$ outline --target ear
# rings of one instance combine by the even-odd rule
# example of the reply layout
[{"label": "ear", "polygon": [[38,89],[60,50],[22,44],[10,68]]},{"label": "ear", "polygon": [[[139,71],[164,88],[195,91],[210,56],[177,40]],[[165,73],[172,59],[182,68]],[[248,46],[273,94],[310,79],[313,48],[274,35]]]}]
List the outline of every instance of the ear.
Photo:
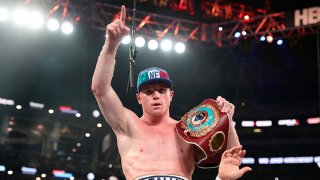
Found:
[{"label": "ear", "polygon": [[170,101],[172,101],[174,95],[174,91],[172,89],[170,92]]},{"label": "ear", "polygon": [[138,103],[141,104],[140,95],[140,93],[137,93],[136,96]]}]

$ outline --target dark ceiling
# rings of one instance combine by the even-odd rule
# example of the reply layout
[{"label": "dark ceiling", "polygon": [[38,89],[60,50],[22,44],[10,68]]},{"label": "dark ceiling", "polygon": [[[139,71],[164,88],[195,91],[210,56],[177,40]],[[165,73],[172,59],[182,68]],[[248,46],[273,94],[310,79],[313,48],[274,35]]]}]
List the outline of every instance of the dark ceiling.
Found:
[{"label": "dark ceiling", "polygon": [[[19,170],[21,165],[35,167],[49,174],[51,169],[65,169],[85,179],[86,173],[92,171],[97,173],[99,178],[115,175],[123,179],[114,136],[103,117],[96,118],[92,117],[92,111],[99,109],[90,88],[96,61],[104,41],[104,32],[92,29],[84,23],[78,25],[72,35],[68,36],[43,30],[36,32],[17,27],[9,23],[0,23],[0,98],[12,99],[24,108],[18,110],[13,106],[0,105],[0,164],[6,165],[14,170]],[[236,127],[241,141],[248,152],[247,156],[252,157],[289,156],[319,156],[320,148],[319,124],[312,126],[305,123],[306,118],[320,116],[319,85],[319,27],[318,34],[287,39],[282,46],[261,42],[241,42],[238,46],[212,49],[199,46],[188,46],[185,54],[167,53],[159,51],[150,51],[146,48],[138,49],[135,70],[136,75],[142,69],[152,66],[158,66],[167,70],[174,82],[175,95],[171,108],[171,116],[178,120],[183,114],[206,98],[215,98],[220,95],[235,104],[236,110],[234,120],[238,123]],[[278,176],[282,179],[319,179],[319,168],[314,165],[264,165],[254,164],[252,173],[247,174],[243,179],[273,179]],[[117,54],[113,86],[126,106],[141,115],[141,110],[135,99],[135,90],[125,94],[129,70],[128,57],[128,46],[121,45]],[[244,128],[239,125],[242,120],[270,119],[276,124],[278,119],[298,118],[301,125],[294,127],[274,127],[266,128],[259,134],[253,133],[253,128]],[[316,1],[302,1],[282,2],[270,0],[271,11],[275,12],[319,5]],[[196,169],[193,179],[212,179],[218,171]],[[80,118],[59,112],[58,106],[70,106],[82,113]],[[45,110],[30,109],[28,105],[29,101],[45,103]],[[263,8],[265,4],[254,1],[234,1],[257,7]],[[35,179],[16,174],[15,179]],[[0,172],[0,179],[9,178],[5,173]],[[50,115],[47,109],[54,109],[56,113]],[[88,139],[83,135],[88,132],[92,133]],[[97,128],[96,123],[101,123],[103,128]],[[8,127],[14,128],[11,132],[6,131]],[[108,137],[111,142],[112,146],[108,146]],[[104,153],[102,147],[108,148]],[[76,146],[81,142],[81,147]]]}]

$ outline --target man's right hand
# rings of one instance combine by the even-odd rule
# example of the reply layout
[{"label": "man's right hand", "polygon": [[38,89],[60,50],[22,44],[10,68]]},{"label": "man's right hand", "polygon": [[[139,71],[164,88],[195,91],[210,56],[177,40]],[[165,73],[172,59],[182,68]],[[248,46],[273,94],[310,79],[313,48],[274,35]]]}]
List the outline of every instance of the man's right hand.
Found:
[{"label": "man's right hand", "polygon": [[115,20],[111,23],[107,25],[106,30],[107,41],[109,42],[109,46],[111,46],[114,48],[116,48],[119,44],[122,38],[129,33],[130,29],[130,28],[125,25],[126,15],[126,9],[124,5],[122,5],[120,15],[120,19],[117,19]]}]

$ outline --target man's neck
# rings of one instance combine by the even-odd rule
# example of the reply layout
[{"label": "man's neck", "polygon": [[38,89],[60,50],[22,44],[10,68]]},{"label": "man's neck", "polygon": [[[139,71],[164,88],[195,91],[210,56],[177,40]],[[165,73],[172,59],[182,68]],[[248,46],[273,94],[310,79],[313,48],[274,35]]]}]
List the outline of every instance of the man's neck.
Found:
[{"label": "man's neck", "polygon": [[163,116],[158,116],[160,117],[153,116],[149,114],[145,113],[140,119],[149,125],[154,126],[165,124],[168,124],[171,118],[170,119],[169,113],[164,114]]}]

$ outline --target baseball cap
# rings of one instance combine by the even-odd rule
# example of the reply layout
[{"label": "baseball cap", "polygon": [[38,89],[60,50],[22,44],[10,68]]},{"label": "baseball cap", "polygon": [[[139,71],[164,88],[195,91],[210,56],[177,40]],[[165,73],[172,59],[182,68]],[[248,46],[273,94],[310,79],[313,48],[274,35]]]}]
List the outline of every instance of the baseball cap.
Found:
[{"label": "baseball cap", "polygon": [[138,76],[137,85],[137,89],[139,93],[141,87],[149,83],[154,82],[160,82],[164,83],[168,85],[171,90],[173,83],[170,79],[168,73],[163,69],[156,67],[151,67],[141,71]]}]

